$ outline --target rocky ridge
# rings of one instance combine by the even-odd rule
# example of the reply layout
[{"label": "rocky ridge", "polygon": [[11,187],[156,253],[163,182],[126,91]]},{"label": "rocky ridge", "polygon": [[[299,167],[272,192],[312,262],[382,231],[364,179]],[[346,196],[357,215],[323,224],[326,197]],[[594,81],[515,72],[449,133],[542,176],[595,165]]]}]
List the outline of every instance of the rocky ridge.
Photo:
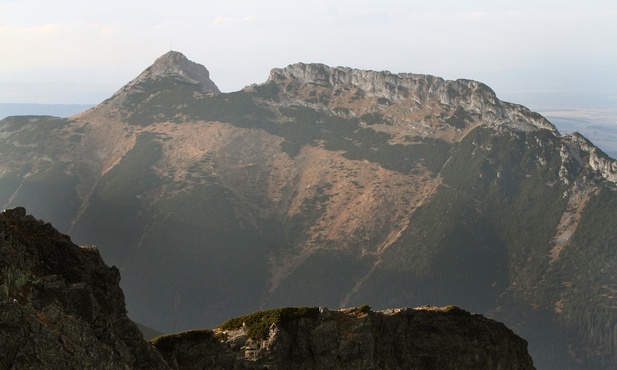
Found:
[{"label": "rocky ridge", "polygon": [[[284,308],[261,312],[230,320],[212,331],[192,331],[155,338],[152,342],[173,369],[180,369],[188,363],[192,368],[293,369],[464,369],[535,369],[531,358],[526,351],[526,342],[503,325],[480,315],[472,314],[454,306],[409,308],[372,311],[367,306],[333,311],[323,307]],[[265,320],[268,324],[271,316],[276,317],[269,326],[262,325]],[[254,326],[263,326],[262,333],[256,332]]]},{"label": "rocky ridge", "polygon": [[564,140],[569,150],[569,157],[581,164],[587,164],[593,169],[601,174],[603,178],[617,184],[617,161],[616,161],[609,157],[579,133],[574,133],[570,135],[564,135]]},{"label": "rocky ridge", "polygon": [[[617,162],[603,153],[580,134],[561,135],[553,124],[545,118],[523,106],[499,100],[491,88],[477,81],[462,79],[448,81],[436,76],[406,73],[394,74],[387,71],[376,71],[360,70],[347,67],[332,67],[317,63],[311,64],[297,63],[286,67],[273,69],[266,83],[294,85],[302,85],[330,90],[333,96],[343,89],[357,88],[370,97],[375,97],[378,101],[367,110],[382,114],[385,122],[399,126],[397,134],[414,132],[418,132],[417,126],[406,132],[409,127],[406,117],[415,116],[414,126],[420,125],[426,127],[436,126],[427,115],[422,117],[412,111],[427,112],[427,107],[431,107],[436,100],[441,105],[454,112],[449,118],[458,118],[457,133],[448,135],[440,135],[440,131],[453,130],[448,126],[438,126],[419,134],[441,137],[459,142],[472,129],[479,125],[483,125],[494,128],[503,134],[508,134],[513,131],[531,131],[546,130],[553,134],[555,138],[562,137],[565,143],[564,162],[577,161],[578,166],[589,166],[600,173],[603,178],[617,184]],[[336,102],[324,105],[322,102],[311,106],[329,110],[335,114],[340,114]],[[291,89],[288,99],[300,104],[308,104],[302,95],[294,99],[295,89]],[[408,111],[401,112],[394,107],[399,104],[413,107]],[[376,125],[374,129],[392,132],[392,129],[385,129]],[[461,109],[466,113],[457,117],[456,109]],[[355,115],[359,117],[368,109],[364,106],[361,112]],[[570,181],[564,177],[565,183]]]},{"label": "rocky ridge", "polygon": [[449,81],[434,76],[406,73],[396,74],[386,71],[359,70],[346,67],[331,67],[321,64],[311,64],[297,63],[281,69],[277,68],[272,70],[267,82],[283,83],[287,80],[302,84],[336,90],[340,87],[356,87],[367,95],[381,99],[381,106],[404,102],[419,109],[436,101],[440,104],[454,109],[461,108],[476,121],[481,121],[485,124],[494,126],[505,125],[514,130],[534,130],[545,129],[557,134],[557,129],[548,120],[520,105],[508,103],[499,100],[492,89],[480,82],[464,79]]}]

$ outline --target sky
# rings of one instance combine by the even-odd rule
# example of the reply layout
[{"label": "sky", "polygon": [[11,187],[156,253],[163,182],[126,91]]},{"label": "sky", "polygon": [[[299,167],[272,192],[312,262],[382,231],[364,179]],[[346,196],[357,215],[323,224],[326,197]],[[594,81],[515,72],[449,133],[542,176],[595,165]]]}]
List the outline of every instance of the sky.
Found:
[{"label": "sky", "polygon": [[528,91],[593,92],[609,103],[617,105],[617,0],[519,0],[513,1],[489,0],[381,0],[377,1],[349,0],[235,0],[215,1],[205,0],[145,1],[117,0],[95,1],[61,0],[0,0],[0,103],[98,103],[135,77],[161,55],[172,49],[207,67],[211,78],[223,92],[235,91],[251,84],[265,82],[271,69],[299,62],[314,62],[365,69],[432,74],[449,79],[469,78],[488,83],[500,96]]}]

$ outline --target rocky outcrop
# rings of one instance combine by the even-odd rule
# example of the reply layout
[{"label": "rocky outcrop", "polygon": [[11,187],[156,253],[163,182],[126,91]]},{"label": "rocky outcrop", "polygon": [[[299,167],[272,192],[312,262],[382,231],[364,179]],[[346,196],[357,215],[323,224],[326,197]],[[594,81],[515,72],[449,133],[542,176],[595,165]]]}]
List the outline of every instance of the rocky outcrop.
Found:
[{"label": "rocky outcrop", "polygon": [[368,96],[374,96],[392,102],[408,101],[415,105],[421,106],[431,101],[437,101],[444,106],[464,109],[467,113],[475,116],[486,123],[498,126],[505,126],[511,129],[528,131],[532,130],[545,129],[557,133],[557,129],[550,122],[540,115],[529,110],[525,107],[500,101],[496,96],[493,90],[484,84],[473,80],[461,79],[450,81],[434,76],[408,73],[395,74],[388,71],[379,71],[361,70],[344,67],[331,67],[321,64],[311,64],[297,63],[284,68],[276,68],[271,71],[268,82],[282,83],[286,80],[328,88],[347,86],[353,86],[359,88]]},{"label": "rocky outcrop", "polygon": [[138,328],[126,315],[124,296],[119,286],[120,274],[116,267],[106,267],[95,247],[79,247],[72,243],[69,237],[58,232],[52,226],[27,215],[24,208],[14,208],[0,213],[0,368],[5,369],[89,369],[162,369],[167,368],[158,354],[143,338]]},{"label": "rocky outcrop", "polygon": [[569,135],[564,135],[563,139],[566,147],[567,159],[571,159],[577,162],[582,166],[588,166],[599,173],[605,179],[614,183],[617,183],[617,162],[609,157],[583,136],[578,133],[574,133]]},{"label": "rocky outcrop", "polygon": [[194,84],[200,87],[203,92],[220,93],[219,89],[214,82],[210,79],[209,72],[206,67],[202,65],[189,60],[184,54],[174,51],[170,51],[155,60],[155,62],[137,77],[131,81],[120,90],[113,95],[115,96],[127,92],[143,81],[154,80],[164,77],[172,77],[178,80]]},{"label": "rocky outcrop", "polygon": [[527,342],[516,335],[502,324],[453,306],[441,308],[431,307],[409,308],[372,312],[367,306],[352,309],[332,310],[317,307],[285,308],[261,312],[231,320],[213,331],[197,330],[156,338],[152,341],[172,368],[261,369],[493,369],[534,369],[533,362],[527,351]]}]

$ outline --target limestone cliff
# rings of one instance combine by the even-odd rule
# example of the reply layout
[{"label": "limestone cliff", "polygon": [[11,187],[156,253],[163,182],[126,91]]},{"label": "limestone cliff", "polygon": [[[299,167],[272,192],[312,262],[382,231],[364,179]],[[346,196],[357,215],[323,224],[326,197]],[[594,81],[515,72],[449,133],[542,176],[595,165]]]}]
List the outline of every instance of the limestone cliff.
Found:
[{"label": "limestone cliff", "polygon": [[520,105],[500,101],[487,85],[473,80],[461,79],[450,81],[435,76],[409,73],[394,74],[387,71],[371,71],[354,69],[346,67],[331,67],[321,64],[311,64],[297,63],[284,68],[276,68],[271,71],[268,82],[277,84],[294,83],[312,88],[318,87],[334,90],[356,88],[367,96],[377,97],[381,110],[396,103],[403,103],[413,109],[422,109],[437,103],[442,107],[459,108],[466,113],[468,123],[482,121],[486,124],[496,126],[503,125],[512,129],[525,131],[545,129],[557,134],[556,127],[543,117]]}]

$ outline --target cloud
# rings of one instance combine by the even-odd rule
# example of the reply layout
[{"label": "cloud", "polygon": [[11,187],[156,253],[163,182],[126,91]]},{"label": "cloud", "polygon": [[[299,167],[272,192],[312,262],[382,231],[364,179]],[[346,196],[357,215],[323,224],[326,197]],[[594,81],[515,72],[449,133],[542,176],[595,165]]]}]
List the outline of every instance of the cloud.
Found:
[{"label": "cloud", "polygon": [[29,35],[38,36],[42,36],[56,34],[61,31],[66,26],[58,23],[50,23],[37,26],[28,27],[20,26],[4,26],[0,27],[0,35],[10,36]]},{"label": "cloud", "polygon": [[465,20],[478,20],[488,18],[490,15],[490,13],[483,11],[474,11],[476,12],[471,12],[467,13],[459,14],[455,17],[457,18]]},{"label": "cloud", "polygon": [[80,22],[80,23],[67,24],[59,23],[51,23],[28,27],[20,26],[0,26],[0,36],[23,37],[30,37],[53,36],[70,33],[91,32],[93,31],[105,35],[112,33],[115,29],[115,25],[109,24],[97,24]]},{"label": "cloud", "polygon": [[[71,55],[72,61],[76,63],[92,63],[109,45],[118,43],[117,36],[118,27],[114,24],[106,24],[82,22],[72,23],[50,23],[28,26],[10,25],[0,26],[0,37],[3,41],[0,45],[0,55],[10,55],[14,57],[3,59],[0,63],[0,68],[5,72],[18,71],[38,65],[49,67],[61,66],[67,64],[66,56]],[[97,45],[97,48],[92,49],[90,45]]]},{"label": "cloud", "polygon": [[247,22],[251,21],[256,20],[259,18],[255,16],[247,16],[245,17],[216,17],[213,22],[216,24],[227,23],[232,23]]},{"label": "cloud", "polygon": [[505,11],[492,12],[488,11],[477,11],[454,13],[412,13],[408,15],[408,18],[418,21],[424,20],[427,21],[475,21],[495,19],[512,19],[520,17],[522,13],[516,10],[507,10]]},{"label": "cloud", "polygon": [[107,25],[103,25],[105,26],[101,26],[99,29],[100,34],[105,35],[109,35],[113,33],[115,29],[113,26]]},{"label": "cloud", "polygon": [[474,21],[477,20],[490,19],[494,19],[515,18],[521,16],[521,12],[514,10],[510,10],[506,11],[496,12],[478,11],[456,14],[456,18],[463,20],[470,20]]}]

